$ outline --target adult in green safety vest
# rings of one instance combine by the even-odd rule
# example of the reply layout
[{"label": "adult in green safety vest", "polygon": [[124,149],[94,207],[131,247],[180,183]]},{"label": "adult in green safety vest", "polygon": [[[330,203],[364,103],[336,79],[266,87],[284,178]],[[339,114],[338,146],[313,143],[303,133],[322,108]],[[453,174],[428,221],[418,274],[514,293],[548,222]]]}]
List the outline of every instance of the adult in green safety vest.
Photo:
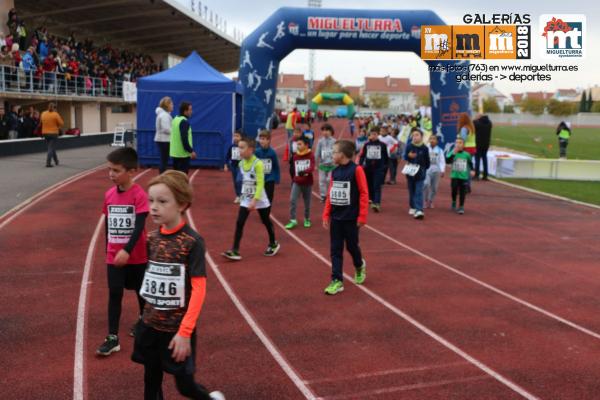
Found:
[{"label": "adult in green safety vest", "polygon": [[558,135],[560,158],[565,160],[567,157],[567,147],[572,133],[570,127],[570,122],[561,121],[558,126],[556,132],[557,137]]},{"label": "adult in green safety vest", "polygon": [[196,158],[196,154],[193,149],[192,131],[189,120],[192,114],[192,104],[183,100],[180,104],[179,115],[173,119],[171,128],[170,147],[170,155],[173,160],[173,166],[175,170],[181,171],[187,174],[190,166],[190,160]]}]

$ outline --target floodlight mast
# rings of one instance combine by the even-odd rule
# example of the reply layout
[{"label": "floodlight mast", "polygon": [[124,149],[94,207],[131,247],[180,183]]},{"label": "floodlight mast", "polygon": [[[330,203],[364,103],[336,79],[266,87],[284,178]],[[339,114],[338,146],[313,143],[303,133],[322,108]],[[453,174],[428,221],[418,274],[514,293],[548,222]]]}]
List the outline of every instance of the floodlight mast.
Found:
[{"label": "floodlight mast", "polygon": [[[314,95],[314,85],[315,63],[315,50],[309,50],[309,68],[308,75],[309,79],[308,92],[308,98]],[[308,7],[313,8],[322,8],[322,0],[308,0]]]}]

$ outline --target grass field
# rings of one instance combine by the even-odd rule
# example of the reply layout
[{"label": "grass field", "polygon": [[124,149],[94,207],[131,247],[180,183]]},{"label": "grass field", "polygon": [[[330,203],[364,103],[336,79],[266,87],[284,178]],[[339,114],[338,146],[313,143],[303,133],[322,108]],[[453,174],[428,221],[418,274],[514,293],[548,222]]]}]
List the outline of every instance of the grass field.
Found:
[{"label": "grass field", "polygon": [[[492,145],[516,150],[521,152],[525,152],[537,157],[546,158],[558,158],[559,154],[558,141],[554,128],[550,127],[525,127],[503,126],[494,126],[492,132]],[[600,160],[600,128],[575,128],[568,147],[567,153],[568,159],[577,159]]]},{"label": "grass field", "polygon": [[553,194],[588,203],[600,205],[600,182],[571,181],[557,180],[531,179],[523,179],[507,178],[501,180],[511,183],[540,191]]}]

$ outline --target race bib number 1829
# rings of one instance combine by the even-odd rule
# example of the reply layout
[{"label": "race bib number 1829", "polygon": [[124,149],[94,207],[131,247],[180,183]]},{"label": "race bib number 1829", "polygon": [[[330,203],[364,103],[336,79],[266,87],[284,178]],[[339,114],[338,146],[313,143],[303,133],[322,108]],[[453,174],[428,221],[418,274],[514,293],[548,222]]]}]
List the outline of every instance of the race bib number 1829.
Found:
[{"label": "race bib number 1829", "polygon": [[129,240],[133,232],[135,224],[135,207],[131,205],[108,205],[108,212],[107,220],[108,230],[108,241],[111,243],[128,243]]}]

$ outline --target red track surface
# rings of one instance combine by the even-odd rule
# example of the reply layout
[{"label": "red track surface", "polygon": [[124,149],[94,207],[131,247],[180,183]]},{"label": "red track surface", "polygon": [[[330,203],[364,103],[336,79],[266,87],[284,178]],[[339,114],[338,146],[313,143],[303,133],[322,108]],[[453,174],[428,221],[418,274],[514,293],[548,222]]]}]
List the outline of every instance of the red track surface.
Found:
[{"label": "red track surface", "polygon": [[[313,197],[313,229],[296,228],[294,238],[276,226],[282,252],[272,259],[261,256],[268,240],[257,216],[250,217],[242,244],[243,262],[231,263],[218,256],[231,245],[236,213],[229,173],[201,170],[194,179],[196,200],[190,212],[224,278],[263,332],[316,397],[375,399],[503,399],[523,397],[513,389],[544,399],[597,399],[600,364],[600,323],[597,318],[600,311],[597,233],[600,211],[519,191],[492,183],[475,183],[462,218],[448,211],[449,181],[443,178],[436,208],[421,223],[407,216],[407,193],[404,183],[384,188],[382,214],[369,214],[369,226],[361,231],[361,246],[368,264],[367,293],[347,280],[344,293],[333,297],[322,295],[331,271],[318,255],[329,259],[328,233],[320,227],[321,204]],[[0,379],[3,399],[63,399],[73,397],[74,342],[81,280],[86,254],[101,208],[102,195],[109,184],[104,170],[72,183],[25,211],[0,230],[1,268],[0,336],[4,366]],[[209,271],[208,297],[198,326],[198,379],[212,389],[221,389],[229,399],[305,399],[243,318],[217,278]],[[97,359],[93,353],[105,336],[107,295],[102,234],[97,241],[88,285],[84,350],[84,397],[91,399],[141,399],[143,368],[129,360],[133,340],[125,336],[136,315],[134,294],[126,291],[122,320],[122,351],[106,359]],[[288,220],[289,180],[283,161],[283,182],[276,189],[273,219],[283,223]],[[171,378],[164,381],[168,398],[178,398]],[[142,186],[157,173],[153,170],[139,178]],[[279,132],[272,143],[276,146],[283,144],[283,133]],[[346,273],[353,273],[346,256]]]}]

